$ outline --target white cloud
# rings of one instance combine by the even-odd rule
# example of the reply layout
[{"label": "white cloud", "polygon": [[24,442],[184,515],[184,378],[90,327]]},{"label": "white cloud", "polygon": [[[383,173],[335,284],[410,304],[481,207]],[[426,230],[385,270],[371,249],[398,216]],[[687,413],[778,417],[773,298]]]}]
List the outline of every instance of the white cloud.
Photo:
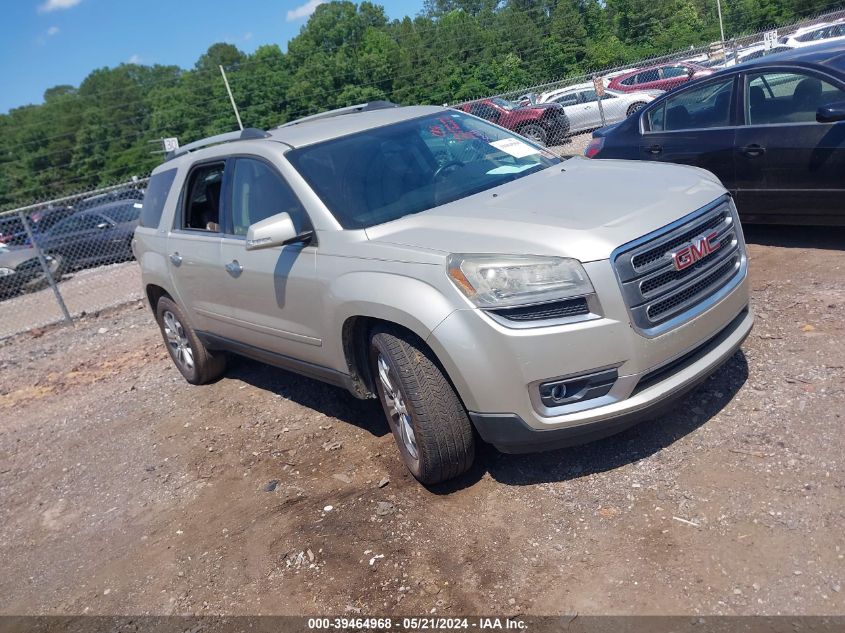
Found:
[{"label": "white cloud", "polygon": [[140,64],[141,62],[141,57],[137,54],[132,54],[127,61],[128,64]]},{"label": "white cloud", "polygon": [[57,35],[60,31],[59,27],[54,26],[52,26],[48,28],[46,32],[47,36],[51,37]]},{"label": "white cloud", "polygon": [[[322,4],[327,0],[308,0],[306,3],[287,12],[286,20],[289,22],[295,21],[304,18],[306,18],[312,14],[320,4]],[[71,1],[69,0],[47,0],[50,1]]]},{"label": "white cloud", "polygon": [[46,0],[44,3],[38,6],[38,13],[49,13],[58,10],[63,10],[72,8],[79,4],[83,0]]}]

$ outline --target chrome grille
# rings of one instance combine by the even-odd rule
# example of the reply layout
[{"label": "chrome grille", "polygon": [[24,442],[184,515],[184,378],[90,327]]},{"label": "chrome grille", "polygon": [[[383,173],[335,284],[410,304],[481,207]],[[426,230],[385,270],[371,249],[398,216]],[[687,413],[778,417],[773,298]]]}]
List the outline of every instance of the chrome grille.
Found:
[{"label": "chrome grille", "polygon": [[[614,265],[634,327],[647,334],[657,335],[675,324],[674,319],[686,316],[707,299],[740,278],[740,271],[745,269],[745,254],[737,216],[730,199],[725,198],[696,212],[676,223],[617,250],[613,257]],[[714,231],[718,234],[713,241],[719,244],[719,248],[686,268],[678,271],[673,264],[672,256],[680,247]]]}]

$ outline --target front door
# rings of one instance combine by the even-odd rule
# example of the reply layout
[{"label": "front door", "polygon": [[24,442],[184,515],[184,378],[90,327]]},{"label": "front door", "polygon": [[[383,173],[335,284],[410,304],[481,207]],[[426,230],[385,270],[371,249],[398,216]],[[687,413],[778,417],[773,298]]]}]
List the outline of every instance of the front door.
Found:
[{"label": "front door", "polygon": [[826,104],[845,100],[845,87],[832,78],[807,71],[773,69],[747,73],[744,83],[744,125],[737,128],[736,151],[737,179],[737,208],[743,216],[765,221],[796,222],[809,221],[826,223],[845,216],[845,122],[820,123],[815,120],[818,108]]},{"label": "front door", "polygon": [[187,310],[192,325],[196,330],[223,333],[226,327],[224,319],[226,308],[221,302],[218,287],[221,236],[220,227],[220,205],[225,163],[219,161],[195,166],[191,172],[181,198],[182,204],[167,239],[167,263],[178,303]]},{"label": "front door", "polygon": [[734,161],[733,152],[735,128],[735,111],[734,104],[735,80],[731,77],[692,86],[644,111],[644,128],[640,143],[640,159],[692,165],[713,172],[730,191],[735,187]]},{"label": "front door", "polygon": [[221,246],[221,266],[218,272],[219,288],[230,308],[228,318],[233,336],[239,343],[321,365],[322,356],[323,316],[315,278],[317,248],[315,243],[290,245],[251,251],[245,250],[245,236],[250,225],[283,212],[289,213],[299,233],[311,229],[307,213],[281,174],[263,158],[239,157],[230,160],[225,233]]}]

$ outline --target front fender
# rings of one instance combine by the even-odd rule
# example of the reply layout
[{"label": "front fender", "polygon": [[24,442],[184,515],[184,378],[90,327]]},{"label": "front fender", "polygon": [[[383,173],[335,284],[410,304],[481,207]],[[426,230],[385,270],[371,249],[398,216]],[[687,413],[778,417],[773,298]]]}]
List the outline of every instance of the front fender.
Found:
[{"label": "front fender", "polygon": [[[336,322],[331,331],[341,333],[344,322],[353,317],[368,317],[395,323],[408,329],[424,340],[457,307],[436,286],[418,278],[395,273],[374,271],[348,273],[334,280],[330,288]],[[436,268],[429,265],[414,265],[422,270]]]}]

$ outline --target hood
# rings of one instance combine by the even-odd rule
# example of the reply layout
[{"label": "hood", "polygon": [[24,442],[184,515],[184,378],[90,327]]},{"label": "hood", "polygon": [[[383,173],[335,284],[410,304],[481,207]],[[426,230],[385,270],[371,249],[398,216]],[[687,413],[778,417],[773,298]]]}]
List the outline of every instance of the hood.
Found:
[{"label": "hood", "polygon": [[367,229],[367,235],[370,240],[450,253],[497,253],[568,256],[584,262],[607,259],[615,248],[670,223],[727,193],[714,175],[698,168],[670,164],[611,160],[590,160],[576,157],[538,173],[439,207]]}]

